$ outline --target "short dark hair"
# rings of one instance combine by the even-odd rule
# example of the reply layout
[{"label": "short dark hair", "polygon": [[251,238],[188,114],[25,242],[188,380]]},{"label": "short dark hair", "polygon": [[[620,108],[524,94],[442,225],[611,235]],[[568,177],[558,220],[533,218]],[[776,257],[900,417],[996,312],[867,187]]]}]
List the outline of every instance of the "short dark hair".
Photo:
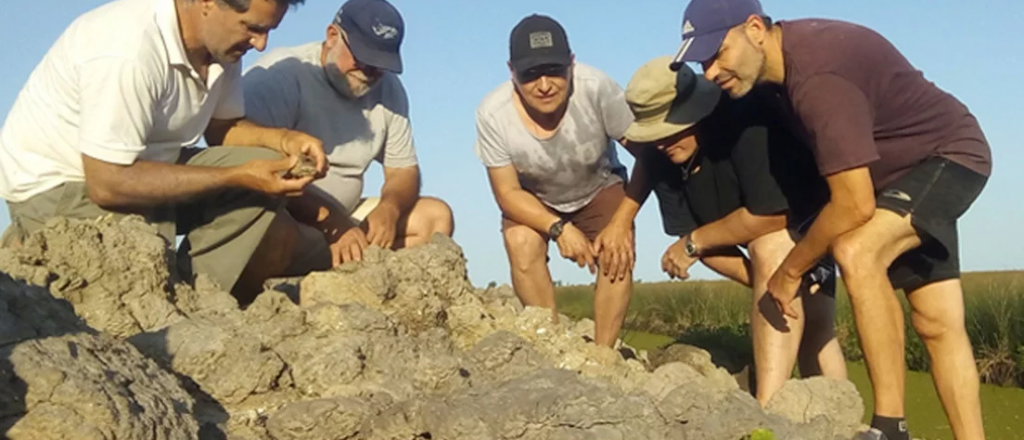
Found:
[{"label": "short dark hair", "polygon": [[[219,2],[231,8],[237,12],[247,12],[251,4],[251,0],[216,0]],[[304,4],[305,0],[269,0],[275,2],[280,5],[286,5],[290,7],[296,6]]]}]

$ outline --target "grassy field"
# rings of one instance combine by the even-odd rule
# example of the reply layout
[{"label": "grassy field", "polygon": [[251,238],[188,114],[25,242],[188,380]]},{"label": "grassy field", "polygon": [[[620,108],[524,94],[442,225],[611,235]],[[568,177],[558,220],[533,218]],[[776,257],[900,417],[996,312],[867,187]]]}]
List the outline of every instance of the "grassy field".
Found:
[{"label": "grassy field", "polygon": [[[710,351],[718,363],[734,371],[752,362],[748,322],[750,299],[748,290],[734,283],[722,281],[689,281],[658,283],[637,283],[626,320],[625,341],[639,348],[650,349],[677,341],[702,347]],[[1024,429],[1024,378],[1024,272],[965,273],[964,280],[966,321],[983,381],[988,384],[983,387],[982,394],[988,438],[996,440],[1021,438],[1013,432]],[[908,397],[907,402],[908,420],[915,436],[930,439],[952,439],[928,373],[928,357],[922,342],[913,334],[908,315],[907,332]],[[851,379],[859,388],[867,404],[866,417],[871,415],[871,393],[847,296],[840,285],[836,326],[849,366]],[[558,305],[561,312],[574,317],[592,317],[592,286],[569,286],[558,288]],[[909,309],[901,294],[905,310]]]}]

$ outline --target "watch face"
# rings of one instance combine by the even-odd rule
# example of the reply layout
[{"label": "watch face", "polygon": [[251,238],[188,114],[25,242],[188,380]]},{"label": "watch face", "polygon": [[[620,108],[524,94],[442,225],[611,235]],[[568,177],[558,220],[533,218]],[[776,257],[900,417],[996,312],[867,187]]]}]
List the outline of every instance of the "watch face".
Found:
[{"label": "watch face", "polygon": [[552,225],[550,232],[549,230],[549,235],[557,239],[557,238],[562,232],[563,227],[563,223],[561,222],[556,222],[556,223]]},{"label": "watch face", "polygon": [[696,254],[697,250],[696,246],[688,239],[685,243],[685,250],[688,255],[688,256],[692,257]]}]

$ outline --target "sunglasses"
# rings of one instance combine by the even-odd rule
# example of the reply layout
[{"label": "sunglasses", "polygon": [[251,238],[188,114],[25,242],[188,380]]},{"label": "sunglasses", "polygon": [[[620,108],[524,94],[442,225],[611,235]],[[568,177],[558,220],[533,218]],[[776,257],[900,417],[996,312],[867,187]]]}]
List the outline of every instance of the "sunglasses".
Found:
[{"label": "sunglasses", "polygon": [[569,66],[556,64],[547,64],[543,65],[532,67],[522,72],[517,72],[516,75],[519,83],[529,83],[539,79],[542,77],[556,77],[563,78],[567,77]]},{"label": "sunglasses", "polygon": [[346,35],[343,33],[341,33],[341,37],[345,45],[352,57],[355,63],[357,69],[358,69],[371,78],[379,76],[382,74],[382,70],[374,66],[369,65],[362,62],[356,58],[352,50]]}]

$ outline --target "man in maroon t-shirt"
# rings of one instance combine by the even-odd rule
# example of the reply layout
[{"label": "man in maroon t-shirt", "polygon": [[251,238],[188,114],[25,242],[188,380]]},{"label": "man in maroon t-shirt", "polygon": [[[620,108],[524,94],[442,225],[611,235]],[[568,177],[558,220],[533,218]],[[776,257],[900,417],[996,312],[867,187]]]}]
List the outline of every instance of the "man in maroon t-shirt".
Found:
[{"label": "man in maroon t-shirt", "polygon": [[976,119],[962,103],[923,77],[892,44],[872,30],[846,22],[817,19],[785,21],[773,25],[757,0],[692,0],[685,13],[682,44],[674,65],[689,61],[702,63],[706,76],[736,98],[744,96],[758,83],[774,84],[785,88],[779,107],[793,116],[792,122],[813,149],[818,168],[831,188],[831,200],[769,282],[769,290],[785,313],[796,316],[790,305],[798,289],[802,274],[831,249],[838,262],[848,290],[874,391],[876,412],[867,438],[901,440],[909,438],[904,421],[904,318],[893,288],[904,289],[913,309],[913,325],[929,350],[936,387],[957,439],[983,439],[978,374],[966,330],[959,267],[957,222],[981,192],[991,171],[990,149]]}]

